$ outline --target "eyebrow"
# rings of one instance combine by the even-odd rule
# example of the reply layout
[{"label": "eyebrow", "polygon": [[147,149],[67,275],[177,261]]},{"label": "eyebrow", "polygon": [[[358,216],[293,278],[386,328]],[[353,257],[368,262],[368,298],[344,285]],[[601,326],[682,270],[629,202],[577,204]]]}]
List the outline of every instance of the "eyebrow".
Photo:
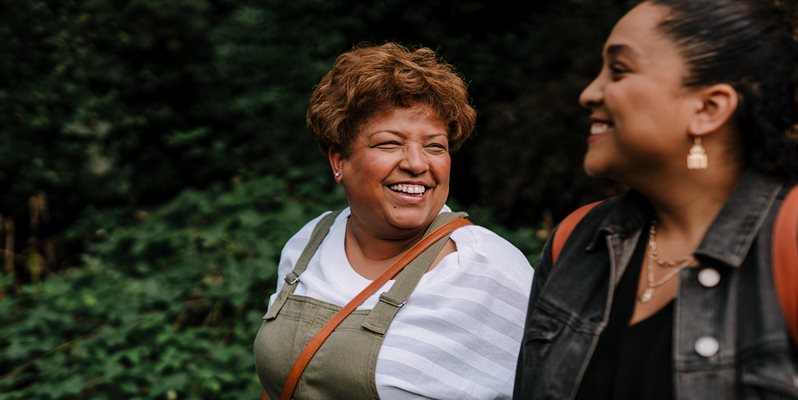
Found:
[{"label": "eyebrow", "polygon": [[607,57],[616,57],[623,54],[627,53],[633,57],[639,57],[639,54],[632,48],[626,45],[622,44],[614,44],[607,47],[606,51]]},{"label": "eyebrow", "polygon": [[[367,137],[370,138],[380,133],[389,133],[398,136],[402,137],[406,137],[406,135],[399,131],[389,130],[378,130],[368,134]],[[448,139],[448,134],[444,133],[432,133],[424,135],[424,139],[429,139],[441,136],[447,137]]]}]

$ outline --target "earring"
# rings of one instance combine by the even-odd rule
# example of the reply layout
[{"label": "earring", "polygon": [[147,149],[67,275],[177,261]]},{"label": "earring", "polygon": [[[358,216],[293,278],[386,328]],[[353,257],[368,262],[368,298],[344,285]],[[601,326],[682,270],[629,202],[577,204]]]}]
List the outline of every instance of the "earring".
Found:
[{"label": "earring", "polygon": [[708,165],[708,157],[706,152],[704,148],[701,143],[701,138],[697,136],[694,139],[694,143],[689,151],[689,155],[687,157],[687,165],[688,169],[706,169]]},{"label": "earring", "polygon": [[336,172],[335,175],[336,178],[340,178],[342,174],[342,171],[340,170]]}]

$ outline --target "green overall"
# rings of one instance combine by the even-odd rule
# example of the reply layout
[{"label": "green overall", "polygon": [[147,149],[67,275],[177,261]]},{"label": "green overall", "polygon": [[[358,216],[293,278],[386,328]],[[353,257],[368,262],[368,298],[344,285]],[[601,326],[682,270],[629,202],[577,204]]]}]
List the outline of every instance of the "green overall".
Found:
[{"label": "green overall", "polygon": [[[403,305],[448,239],[448,235],[431,246],[410,263],[397,277],[391,289],[381,294],[378,302],[372,310],[356,310],[345,319],[329,337],[307,366],[298,383],[293,395],[294,399],[379,399],[375,382],[376,361],[385,333],[399,309]],[[306,344],[341,307],[312,298],[293,294],[302,273],[327,234],[339,211],[324,216],[316,226],[307,245],[300,256],[293,271],[286,276],[285,284],[266,314],[254,342],[254,351],[257,370],[261,384],[271,399],[278,399],[289,371]],[[439,215],[427,230],[425,236],[438,227],[465,214],[447,212]]]}]

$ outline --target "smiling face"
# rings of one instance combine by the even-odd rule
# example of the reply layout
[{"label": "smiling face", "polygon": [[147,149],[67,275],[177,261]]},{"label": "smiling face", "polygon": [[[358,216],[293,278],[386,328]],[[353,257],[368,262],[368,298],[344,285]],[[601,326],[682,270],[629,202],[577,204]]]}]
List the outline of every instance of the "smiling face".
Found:
[{"label": "smiling face", "polygon": [[589,175],[608,177],[628,184],[639,177],[647,177],[670,168],[682,167],[690,142],[688,133],[689,119],[697,104],[694,93],[682,84],[687,71],[684,60],[675,44],[658,30],[658,25],[668,14],[668,8],[643,2],[625,15],[615,26],[604,47],[602,68],[598,76],[580,95],[580,103],[591,110],[591,121],[588,150],[584,160],[584,168]]},{"label": "smiling face", "polygon": [[356,137],[348,148],[348,157],[331,149],[329,156],[333,170],[341,173],[336,179],[343,184],[351,210],[350,222],[356,227],[382,239],[402,239],[416,235],[425,230],[438,214],[448,197],[450,168],[451,161],[446,127],[434,111],[425,106],[414,106],[407,108],[391,108],[376,114],[361,124]]}]

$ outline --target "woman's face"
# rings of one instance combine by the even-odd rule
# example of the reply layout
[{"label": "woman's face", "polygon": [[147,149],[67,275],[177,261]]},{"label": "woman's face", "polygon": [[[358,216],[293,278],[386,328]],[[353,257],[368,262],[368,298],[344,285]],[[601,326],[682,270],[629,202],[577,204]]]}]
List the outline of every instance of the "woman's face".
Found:
[{"label": "woman's face", "polygon": [[350,222],[378,237],[386,239],[396,239],[410,237],[426,229],[442,208],[448,196],[450,168],[451,162],[446,128],[436,112],[425,106],[414,106],[406,108],[391,108],[373,115],[361,125],[356,137],[350,145],[348,158],[334,151],[330,152],[331,165],[335,171],[341,171],[340,181],[344,186],[351,211]]},{"label": "woman's face", "polygon": [[587,152],[584,161],[584,168],[589,175],[609,177],[626,183],[676,165],[683,166],[689,145],[688,122],[690,111],[697,103],[682,83],[687,70],[683,59],[674,43],[658,30],[657,26],[668,14],[668,8],[642,3],[625,15],[614,27],[603,49],[603,65],[598,77],[580,94],[580,103],[591,110],[591,121]]}]

